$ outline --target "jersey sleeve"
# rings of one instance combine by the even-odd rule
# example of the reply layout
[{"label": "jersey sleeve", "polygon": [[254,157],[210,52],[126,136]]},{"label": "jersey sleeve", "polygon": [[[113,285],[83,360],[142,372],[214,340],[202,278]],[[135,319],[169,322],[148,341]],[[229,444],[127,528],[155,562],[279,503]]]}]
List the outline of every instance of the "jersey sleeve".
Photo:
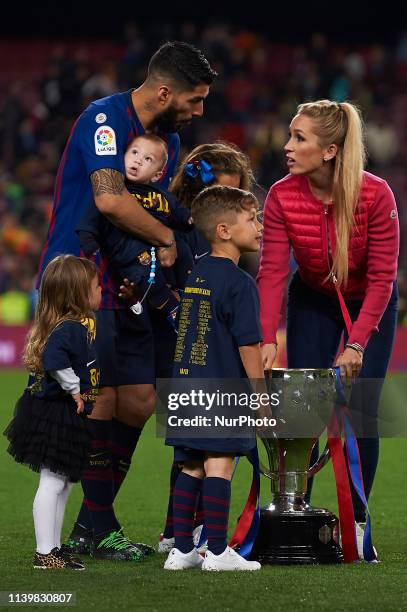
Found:
[{"label": "jersey sleeve", "polygon": [[257,283],[259,292],[261,309],[260,313],[262,329],[265,343],[276,343],[276,336],[281,317],[282,307],[286,283],[289,273],[290,244],[281,205],[276,193],[272,186],[266,200],[264,210],[264,224],[263,239]]},{"label": "jersey sleeve", "polygon": [[369,211],[368,236],[367,289],[359,315],[352,328],[348,341],[350,343],[357,343],[365,348],[373,332],[378,331],[378,326],[390,299],[393,287],[393,283],[397,277],[397,268],[400,238],[400,234],[397,208],[394,196],[387,183],[383,182],[377,192],[375,200]]},{"label": "jersey sleeve", "polygon": [[260,323],[260,311],[258,293],[253,279],[241,271],[241,279],[231,278],[230,283],[231,289],[225,297],[225,302],[223,307],[229,329],[238,346],[243,346],[258,343],[262,341],[262,337]]},{"label": "jersey sleeve", "polygon": [[42,359],[44,370],[49,371],[61,370],[72,367],[73,363],[82,361],[86,359],[87,351],[86,331],[85,327],[78,322],[74,321],[65,321],[56,327],[52,332],[49,337],[43,352]]},{"label": "jersey sleeve", "polygon": [[[77,145],[80,150],[85,165],[89,175],[98,170],[108,168],[119,171],[124,175],[124,153],[126,149],[128,135],[125,123],[119,114],[119,110],[112,106],[103,107],[90,105],[79,118],[75,131],[75,137]],[[99,123],[101,119],[104,119],[103,123]]]},{"label": "jersey sleeve", "polygon": [[72,368],[68,368],[61,370],[50,370],[50,375],[56,380],[63,390],[71,394],[80,393],[80,378],[77,376]]}]

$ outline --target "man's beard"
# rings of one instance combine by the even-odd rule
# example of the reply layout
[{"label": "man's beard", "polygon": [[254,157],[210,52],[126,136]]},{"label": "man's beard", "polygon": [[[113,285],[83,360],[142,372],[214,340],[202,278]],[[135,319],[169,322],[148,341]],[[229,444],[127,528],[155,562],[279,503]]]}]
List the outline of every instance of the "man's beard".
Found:
[{"label": "man's beard", "polygon": [[177,132],[183,127],[184,123],[177,121],[177,116],[178,112],[174,106],[170,106],[155,117],[155,125],[160,132],[170,133]]}]

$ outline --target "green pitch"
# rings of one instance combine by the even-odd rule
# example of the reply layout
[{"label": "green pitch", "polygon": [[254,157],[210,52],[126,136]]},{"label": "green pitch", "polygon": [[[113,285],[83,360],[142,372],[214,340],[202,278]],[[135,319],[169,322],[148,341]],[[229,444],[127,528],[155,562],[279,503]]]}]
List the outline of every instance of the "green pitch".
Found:
[{"label": "green pitch", "polygon": [[[38,478],[25,467],[16,464],[5,452],[6,440],[2,435],[0,470],[1,512],[0,553],[0,591],[29,592],[75,592],[77,610],[188,611],[256,611],[289,612],[303,610],[308,612],[363,611],[397,612],[407,610],[407,560],[406,495],[407,483],[405,472],[407,442],[405,438],[382,440],[380,466],[370,504],[373,517],[373,537],[382,561],[379,565],[360,564],[331,567],[265,567],[255,574],[207,574],[197,571],[166,573],[162,568],[165,557],[160,555],[137,564],[88,561],[86,572],[42,571],[30,569],[35,545],[31,509]],[[117,501],[117,514],[129,536],[153,544],[157,543],[166,512],[169,467],[171,462],[171,451],[156,436],[152,422],[143,435],[130,473]],[[2,432],[10,419],[15,401],[25,385],[26,376],[23,372],[3,371],[0,375],[1,403],[0,424]],[[336,496],[332,475],[332,468],[330,464],[316,477],[314,504],[337,511]],[[233,501],[230,523],[232,527],[247,497],[250,480],[250,471],[244,460],[240,462],[233,484]],[[69,501],[64,531],[67,536],[82,498],[80,486],[76,486]],[[263,479],[262,500],[270,501],[268,482]]]}]

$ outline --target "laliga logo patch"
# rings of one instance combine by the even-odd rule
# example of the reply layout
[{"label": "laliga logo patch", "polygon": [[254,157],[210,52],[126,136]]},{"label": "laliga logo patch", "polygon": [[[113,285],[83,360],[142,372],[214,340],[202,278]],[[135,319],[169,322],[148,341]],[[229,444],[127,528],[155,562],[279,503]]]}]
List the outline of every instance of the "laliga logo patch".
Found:
[{"label": "laliga logo patch", "polygon": [[95,133],[94,139],[95,147],[95,151],[97,155],[117,155],[116,139],[115,132],[110,126],[104,125],[97,129]]},{"label": "laliga logo patch", "polygon": [[390,218],[392,219],[396,219],[397,217],[397,211],[394,209],[393,209],[390,214]]}]

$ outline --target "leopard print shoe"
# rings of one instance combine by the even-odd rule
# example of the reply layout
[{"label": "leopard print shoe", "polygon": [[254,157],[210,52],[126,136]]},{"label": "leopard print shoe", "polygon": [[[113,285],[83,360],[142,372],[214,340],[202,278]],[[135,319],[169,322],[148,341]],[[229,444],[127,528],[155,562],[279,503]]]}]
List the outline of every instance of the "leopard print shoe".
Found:
[{"label": "leopard print shoe", "polygon": [[59,549],[56,547],[47,554],[43,554],[36,552],[34,556],[33,563],[34,569],[67,569],[82,570],[86,568],[82,564],[78,563],[67,557],[61,554]]}]

